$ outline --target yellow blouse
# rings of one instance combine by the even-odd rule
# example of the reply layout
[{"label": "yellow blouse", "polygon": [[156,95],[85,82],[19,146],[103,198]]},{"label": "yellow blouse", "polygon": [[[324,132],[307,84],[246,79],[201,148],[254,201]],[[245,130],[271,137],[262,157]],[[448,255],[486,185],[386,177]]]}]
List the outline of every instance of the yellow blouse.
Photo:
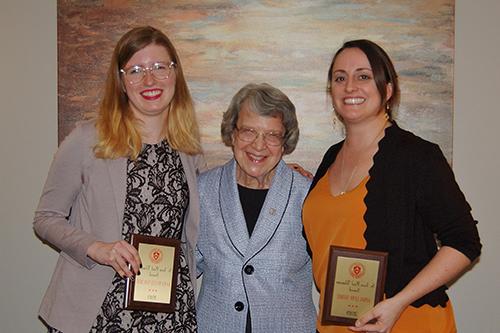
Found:
[{"label": "yellow blouse", "polygon": [[[304,204],[303,211],[303,222],[308,241],[313,254],[313,274],[316,285],[320,287],[319,313],[317,323],[319,333],[337,333],[352,332],[345,326],[338,326],[334,325],[322,326],[320,322],[323,304],[323,292],[325,285],[330,245],[344,246],[362,249],[366,248],[366,241],[363,236],[366,226],[364,219],[366,208],[364,200],[367,193],[366,186],[369,177],[365,178],[355,189],[339,196],[331,196],[328,172],[324,177],[320,179],[315,187],[309,194]],[[409,306],[403,313],[392,329],[391,333],[454,333],[456,329],[451,302],[449,301],[445,307],[425,305],[419,308]]]}]

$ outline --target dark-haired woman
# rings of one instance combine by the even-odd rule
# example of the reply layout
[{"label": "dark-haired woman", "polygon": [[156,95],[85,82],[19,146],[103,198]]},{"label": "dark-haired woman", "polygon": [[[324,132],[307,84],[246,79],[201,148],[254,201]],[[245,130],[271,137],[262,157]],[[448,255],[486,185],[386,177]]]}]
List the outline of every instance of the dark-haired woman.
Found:
[{"label": "dark-haired woman", "polygon": [[[452,171],[438,146],[400,128],[392,118],[392,111],[398,106],[400,94],[397,76],[393,64],[385,51],[376,44],[367,40],[356,40],[345,43],[333,58],[328,75],[328,89],[336,114],[346,128],[346,139],[328,149],[317,171],[303,209],[303,224],[312,253],[314,279],[321,292],[320,307],[323,302],[329,246],[333,245],[388,252],[388,269],[385,290],[385,299],[368,312],[360,315],[354,327],[324,326],[317,322],[319,332],[440,332],[456,332],[451,302],[445,292],[447,283],[463,271],[480,253],[481,246],[475,221],[471,215],[470,208],[456,182]],[[435,235],[440,240],[440,247],[436,246]]]}]

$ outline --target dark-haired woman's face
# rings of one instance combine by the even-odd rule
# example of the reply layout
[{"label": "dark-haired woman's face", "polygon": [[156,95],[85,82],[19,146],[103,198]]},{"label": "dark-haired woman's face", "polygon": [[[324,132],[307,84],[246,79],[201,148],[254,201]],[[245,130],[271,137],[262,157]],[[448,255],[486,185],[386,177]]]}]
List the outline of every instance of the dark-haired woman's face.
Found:
[{"label": "dark-haired woman's face", "polygon": [[[164,47],[156,44],[150,44],[134,54],[124,67],[126,74],[122,74],[122,78],[129,101],[129,104],[135,116],[139,119],[144,120],[151,117],[166,117],[170,104],[175,92],[176,75],[175,68],[170,68],[167,77],[157,74],[169,66],[172,60]],[[138,81],[136,76],[145,68],[143,79]]]},{"label": "dark-haired woman's face", "polygon": [[[331,94],[333,103],[336,111],[342,118],[345,123],[357,123],[378,115],[382,108],[381,97],[376,85],[372,69],[367,57],[359,48],[347,48],[338,55],[332,69]],[[387,98],[391,96],[388,90]]]}]

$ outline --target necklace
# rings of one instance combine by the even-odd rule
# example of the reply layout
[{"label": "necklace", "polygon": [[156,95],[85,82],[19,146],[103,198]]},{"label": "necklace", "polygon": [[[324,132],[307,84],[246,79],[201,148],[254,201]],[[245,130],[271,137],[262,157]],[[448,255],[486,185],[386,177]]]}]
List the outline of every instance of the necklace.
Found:
[{"label": "necklace", "polygon": [[[347,181],[345,185],[344,183],[343,189],[344,190],[340,191],[339,195],[343,195],[346,193],[348,186],[349,186],[356,171],[358,166],[359,156],[352,171],[351,172],[350,176]],[[341,167],[340,174],[340,179],[342,179],[344,171],[344,162],[345,158],[344,157],[345,155],[343,150],[342,153]]]},{"label": "necklace", "polygon": [[[360,153],[356,159],[356,161],[354,167],[351,172],[349,177],[343,187],[342,186],[343,190],[340,191],[339,196],[345,195],[347,191],[356,172],[359,165],[360,157]],[[376,141],[379,136],[383,131],[384,130],[387,123],[388,119],[386,118],[381,128],[377,133],[371,142],[365,147],[364,147],[358,151],[361,152],[367,149],[373,145]],[[341,160],[340,179],[343,179],[344,171],[345,151],[342,147],[342,158]]]}]

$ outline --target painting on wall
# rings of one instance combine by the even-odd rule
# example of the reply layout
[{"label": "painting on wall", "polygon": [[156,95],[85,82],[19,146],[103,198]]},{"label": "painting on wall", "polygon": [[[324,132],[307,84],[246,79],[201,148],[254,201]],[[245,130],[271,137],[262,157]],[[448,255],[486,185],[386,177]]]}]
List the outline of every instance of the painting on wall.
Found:
[{"label": "painting on wall", "polygon": [[371,39],[381,45],[393,59],[400,78],[402,94],[401,105],[395,117],[399,125],[427,139],[439,144],[450,162],[452,154],[453,80],[454,40],[454,0],[391,0],[383,1],[361,0],[196,0],[192,1],[58,0],[58,91],[59,141],[64,138],[83,115],[97,110],[102,93],[106,73],[114,45],[125,32],[136,26],[151,25],[165,32],[173,42],[179,54],[191,93],[194,99],[198,120],[201,126],[203,147],[209,166],[219,165],[232,156],[231,149],[223,145],[220,136],[220,121],[233,95],[245,84],[266,82],[280,88],[296,106],[301,135],[297,149],[285,160],[297,162],[313,172],[326,149],[343,138],[343,128],[333,121],[331,102],[326,93],[326,77],[331,58],[344,41],[361,38]]}]

